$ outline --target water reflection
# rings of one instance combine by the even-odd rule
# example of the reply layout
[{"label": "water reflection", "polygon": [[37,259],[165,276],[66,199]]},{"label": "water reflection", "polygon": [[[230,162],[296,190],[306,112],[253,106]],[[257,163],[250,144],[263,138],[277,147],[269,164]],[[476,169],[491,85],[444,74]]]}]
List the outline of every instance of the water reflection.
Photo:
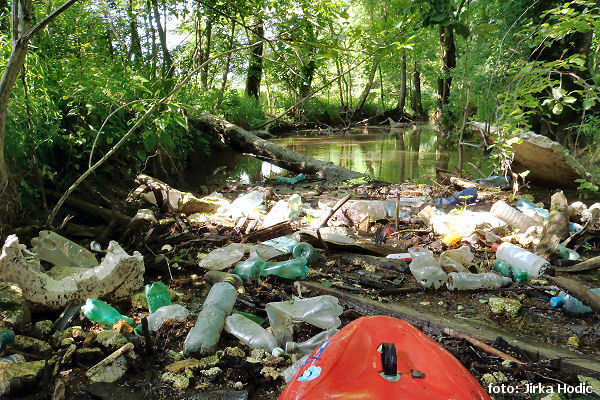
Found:
[{"label": "water reflection", "polygon": [[[448,142],[439,136],[436,131],[427,126],[415,126],[408,128],[371,126],[356,128],[345,134],[322,136],[317,136],[312,131],[304,131],[292,136],[272,140],[273,142],[304,154],[360,172],[381,180],[396,183],[412,180],[425,181],[421,178],[427,175],[435,178],[435,167],[446,170],[455,168],[457,161],[457,151],[448,149]],[[186,174],[186,181],[193,180],[193,184],[211,184],[232,181],[246,183],[259,181],[265,177],[269,177],[283,173],[282,169],[254,158],[227,151],[224,153],[216,154],[209,160],[191,160],[191,169],[194,173]],[[473,147],[467,147],[464,154],[465,164],[479,155]],[[215,172],[208,176],[197,173],[198,169],[205,172],[208,168]],[[225,168],[219,169],[223,164]]]}]

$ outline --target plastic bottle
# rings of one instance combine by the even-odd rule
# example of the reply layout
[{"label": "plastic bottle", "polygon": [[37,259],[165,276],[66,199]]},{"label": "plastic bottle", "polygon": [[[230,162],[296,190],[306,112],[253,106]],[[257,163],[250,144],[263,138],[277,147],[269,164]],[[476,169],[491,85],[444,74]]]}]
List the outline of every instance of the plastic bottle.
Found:
[{"label": "plastic bottle", "polygon": [[240,277],[244,281],[250,279],[254,281],[259,280],[263,269],[265,268],[266,262],[259,258],[249,258],[248,260],[241,262],[237,264],[234,270],[234,274]]},{"label": "plastic bottle", "polygon": [[536,221],[529,217],[525,215],[516,209],[510,206],[503,201],[499,200],[492,206],[490,212],[495,216],[509,225],[519,230],[524,233],[529,227],[539,225]]},{"label": "plastic bottle", "polygon": [[304,366],[307,361],[310,354],[307,354],[295,362],[289,367],[281,373],[281,375],[286,383],[289,383],[303,366]]},{"label": "plastic bottle", "polygon": [[197,355],[213,354],[215,350],[225,323],[225,318],[230,314],[237,299],[237,292],[234,286],[228,282],[218,282],[212,286],[204,303],[195,325],[190,331],[187,336],[184,343],[184,355],[187,357]]},{"label": "plastic bottle", "polygon": [[339,316],[343,311],[336,297],[328,295],[314,297],[303,299],[296,299],[289,301],[268,303],[265,308],[269,319],[273,334],[275,337],[279,346],[284,347],[285,343],[293,340],[293,331],[294,321],[302,321],[323,329],[338,328],[341,324]]},{"label": "plastic bottle", "polygon": [[15,337],[15,334],[13,330],[3,330],[1,331],[0,332],[0,348],[14,341]]},{"label": "plastic bottle", "polygon": [[563,259],[574,260],[578,260],[581,258],[579,254],[574,250],[570,249],[566,247],[561,244],[558,244],[556,248],[557,255],[561,258]]},{"label": "plastic bottle", "polygon": [[527,198],[523,198],[519,200],[518,200],[516,204],[516,208],[521,211],[524,212],[529,210],[533,211],[538,215],[544,219],[547,219],[549,216],[549,211],[539,207],[532,202],[532,201]]},{"label": "plastic bottle", "polygon": [[490,176],[486,178],[481,178],[473,179],[474,182],[479,183],[485,186],[490,187],[497,187],[503,190],[508,189],[512,186],[513,179],[510,175],[506,176],[502,176],[494,175],[495,176]]},{"label": "plastic bottle", "polygon": [[303,258],[296,258],[291,260],[287,261],[272,263],[265,263],[265,265],[261,272],[261,276],[265,277],[268,276],[275,275],[283,278],[292,279],[304,279],[309,269],[307,265],[307,260]]},{"label": "plastic bottle", "polygon": [[232,314],[225,319],[225,331],[233,335],[243,343],[254,349],[263,349],[270,352],[278,345],[273,335],[255,322],[239,314]]},{"label": "plastic bottle", "polygon": [[150,314],[152,314],[160,308],[164,306],[171,305],[172,302],[168,293],[168,289],[166,285],[159,281],[149,284],[145,285],[145,293],[147,301]]},{"label": "plastic bottle", "polygon": [[47,261],[55,265],[62,266],[92,268],[100,265],[92,252],[54,232],[46,230],[41,230],[38,238],[33,238],[31,251],[35,253],[42,260]]},{"label": "plastic bottle", "polygon": [[498,288],[513,283],[511,279],[507,277],[501,276],[491,272],[487,273],[476,274],[463,272],[453,272],[448,275],[448,278],[446,284],[449,290],[468,290],[485,289]]},{"label": "plastic bottle", "polygon": [[409,266],[411,272],[418,282],[426,287],[433,287],[437,290],[447,279],[447,275],[443,270],[437,260],[433,257],[433,253],[429,250],[421,247],[413,247],[408,249],[412,259],[412,261]]},{"label": "plastic bottle", "polygon": [[276,177],[275,180],[278,183],[295,184],[306,179],[306,178],[305,174],[301,173],[296,176],[297,177],[292,178],[280,176]]},{"label": "plastic bottle", "polygon": [[131,318],[121,315],[117,310],[101,300],[95,299],[87,299],[85,305],[81,307],[81,310],[88,319],[99,324],[105,328],[109,329],[117,322],[120,320],[124,320],[133,326],[134,322]]},{"label": "plastic bottle", "polygon": [[293,258],[302,258],[307,260],[307,265],[312,265],[319,257],[314,248],[311,244],[304,242],[300,242],[293,248],[292,253]]},{"label": "plastic bottle", "polygon": [[498,246],[495,258],[503,260],[516,267],[526,272],[533,277],[540,277],[550,265],[548,261],[528,251],[510,243],[505,242]]},{"label": "plastic bottle", "polygon": [[209,254],[202,258],[199,264],[201,267],[213,270],[223,270],[228,268],[233,264],[242,259],[250,247],[249,245],[242,243],[232,243],[230,245],[212,250]]},{"label": "plastic bottle", "polygon": [[4,364],[24,363],[27,361],[26,360],[24,356],[20,354],[14,354],[1,358],[0,359],[0,366]]},{"label": "plastic bottle", "polygon": [[324,342],[340,330],[336,329],[328,329],[314,336],[303,342],[298,343],[296,342],[287,342],[285,346],[285,353],[297,353],[305,355],[310,354],[318,347]]},{"label": "plastic bottle", "polygon": [[179,304],[173,304],[167,305],[161,307],[147,317],[149,331],[158,331],[166,319],[173,319],[177,321],[182,322],[186,320],[189,315],[187,308]]},{"label": "plastic bottle", "polygon": [[494,268],[494,270],[507,277],[511,277],[516,281],[521,282],[528,281],[530,278],[529,274],[525,271],[517,267],[512,266],[507,262],[503,260],[496,259],[492,264]]},{"label": "plastic bottle", "polygon": [[[567,313],[575,315],[588,313],[592,311],[592,309],[584,304],[576,298],[568,294],[562,291],[556,297],[552,297],[549,304],[553,307],[560,307],[564,308]],[[591,289],[592,292],[600,296],[600,287],[595,289]]]},{"label": "plastic bottle", "polygon": [[243,287],[243,281],[238,275],[229,273],[222,271],[218,271],[212,270],[214,271],[208,271],[204,276],[205,282],[212,285],[218,282],[222,282],[226,280],[226,279],[231,280],[233,285],[237,288]]}]

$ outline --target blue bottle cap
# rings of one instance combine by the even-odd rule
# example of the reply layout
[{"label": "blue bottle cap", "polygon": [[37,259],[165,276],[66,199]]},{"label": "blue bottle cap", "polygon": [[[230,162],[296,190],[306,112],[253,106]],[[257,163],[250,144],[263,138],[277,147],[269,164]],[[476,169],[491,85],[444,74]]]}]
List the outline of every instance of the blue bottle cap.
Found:
[{"label": "blue bottle cap", "polygon": [[552,297],[550,300],[550,305],[553,307],[559,307],[563,306],[565,301],[564,300],[562,297]]}]

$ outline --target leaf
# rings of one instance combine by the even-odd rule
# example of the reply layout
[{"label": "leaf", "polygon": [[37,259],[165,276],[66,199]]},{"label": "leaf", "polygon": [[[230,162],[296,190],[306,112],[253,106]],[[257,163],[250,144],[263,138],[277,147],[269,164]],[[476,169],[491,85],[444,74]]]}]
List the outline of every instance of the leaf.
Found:
[{"label": "leaf", "polygon": [[469,27],[465,24],[461,22],[458,22],[454,24],[454,28],[455,32],[461,36],[466,39],[470,34],[470,30]]},{"label": "leaf", "polygon": [[572,103],[576,102],[577,99],[574,97],[570,96],[566,96],[561,100],[565,103],[571,104]]},{"label": "leaf", "polygon": [[588,110],[593,107],[594,103],[595,105],[596,98],[588,98],[584,100],[583,105],[583,109],[587,111]]},{"label": "leaf", "polygon": [[435,14],[429,18],[432,23],[440,23],[447,19],[447,14],[443,13],[439,13]]},{"label": "leaf", "polygon": [[552,113],[556,115],[557,115],[561,114],[563,110],[563,106],[562,104],[557,102],[554,106],[552,110]]},{"label": "leaf", "polygon": [[556,88],[553,87],[552,90],[552,92],[554,99],[559,100],[564,95],[562,89],[558,87]]},{"label": "leaf", "polygon": [[137,151],[137,156],[139,160],[143,162],[144,161],[146,160],[147,156],[145,151],[140,149],[140,150]]}]

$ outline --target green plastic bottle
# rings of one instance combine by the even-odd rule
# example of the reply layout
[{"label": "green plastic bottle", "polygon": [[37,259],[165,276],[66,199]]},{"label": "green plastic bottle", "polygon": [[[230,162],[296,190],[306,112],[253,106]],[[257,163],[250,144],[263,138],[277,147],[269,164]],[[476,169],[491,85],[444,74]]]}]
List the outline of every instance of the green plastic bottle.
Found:
[{"label": "green plastic bottle", "polygon": [[234,274],[238,275],[242,280],[252,279],[253,280],[259,280],[262,272],[265,267],[266,262],[258,258],[254,257],[242,262],[237,264],[234,270]]},{"label": "green plastic bottle", "polygon": [[166,285],[159,281],[149,284],[145,285],[145,293],[147,301],[150,314],[154,313],[158,309],[163,306],[169,305],[173,304],[168,293],[168,289]]},{"label": "green plastic bottle", "polygon": [[511,276],[511,265],[507,262],[503,260],[495,259],[492,264],[494,269],[494,270],[498,272],[504,276],[509,277]]},{"label": "green plastic bottle", "polygon": [[97,323],[107,329],[111,328],[114,324],[120,320],[124,320],[133,326],[134,322],[131,318],[121,315],[117,310],[101,300],[95,299],[87,299],[85,305],[81,307],[81,309],[86,317],[92,321]]},{"label": "green plastic bottle", "polygon": [[497,259],[492,263],[494,270],[507,277],[511,277],[511,271],[513,280],[520,282],[528,281],[530,278],[529,274],[524,270],[514,266],[503,260]]},{"label": "green plastic bottle", "polygon": [[563,259],[574,260],[578,260],[580,259],[580,255],[574,250],[568,248],[560,244],[558,244],[556,248],[557,255],[561,258]]},{"label": "green plastic bottle", "polygon": [[260,276],[267,277],[265,276],[275,275],[283,278],[292,279],[304,279],[309,269],[307,265],[307,260],[303,258],[296,258],[291,260],[282,262],[270,263],[264,267]]},{"label": "green plastic bottle", "polygon": [[292,253],[293,258],[302,258],[307,260],[307,265],[312,265],[316,261],[317,261],[319,257],[314,248],[311,244],[304,242],[300,242],[293,248]]},{"label": "green plastic bottle", "polygon": [[530,277],[529,273],[522,269],[514,266],[512,266],[512,271],[513,279],[516,281],[520,282],[524,282],[529,281]]}]

